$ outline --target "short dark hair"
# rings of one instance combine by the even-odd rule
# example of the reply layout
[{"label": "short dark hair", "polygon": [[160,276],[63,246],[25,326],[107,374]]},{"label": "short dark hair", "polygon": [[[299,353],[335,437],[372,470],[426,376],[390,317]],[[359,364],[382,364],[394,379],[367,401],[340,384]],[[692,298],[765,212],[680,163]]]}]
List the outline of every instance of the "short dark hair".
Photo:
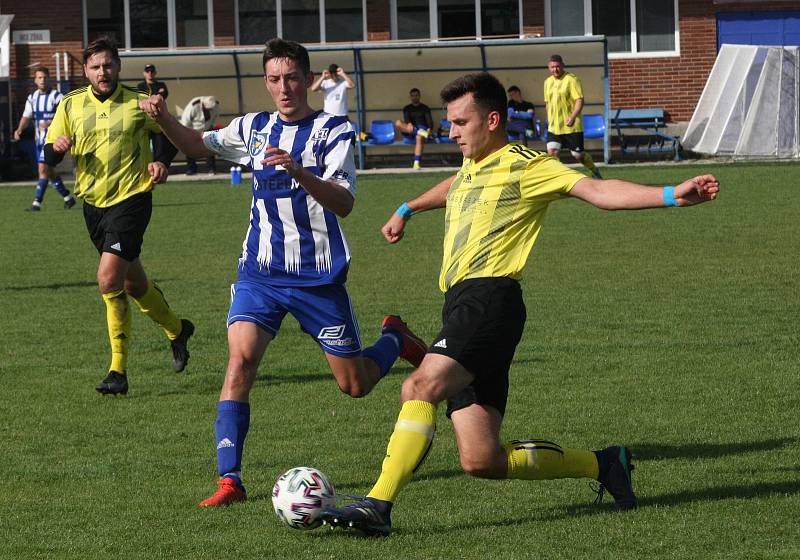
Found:
[{"label": "short dark hair", "polygon": [[339,66],[335,63],[333,63],[329,65],[328,69],[329,73],[336,75],[335,74],[337,73]]},{"label": "short dark hair", "polygon": [[50,76],[50,72],[48,68],[44,66],[37,66],[32,69],[33,76],[34,74],[34,77],[36,73],[40,72],[44,73],[48,78]]},{"label": "short dark hair", "polygon": [[486,112],[496,111],[500,114],[501,124],[505,126],[507,118],[507,98],[505,89],[498,79],[490,73],[480,72],[465,75],[447,84],[442,90],[440,94],[442,101],[446,104],[462,97],[468,93],[472,93],[475,104]]},{"label": "short dark hair", "polygon": [[409,94],[413,94],[414,92],[419,93],[421,93],[419,89],[415,87],[409,91]]},{"label": "short dark hair", "polygon": [[262,58],[262,67],[265,69],[269,60],[276,58],[285,58],[293,60],[299,65],[305,76],[311,73],[310,61],[308,51],[300,44],[296,42],[284,40],[280,38],[274,38],[266,43]]},{"label": "short dark hair", "polygon": [[549,61],[550,62],[555,62],[559,63],[563,65],[564,63],[563,58],[558,54],[554,54],[550,56]]},{"label": "short dark hair", "polygon": [[117,43],[110,36],[104,35],[97,38],[86,47],[83,52],[83,62],[85,65],[90,57],[98,53],[106,51],[110,53],[112,57],[115,61],[120,62],[120,60]]},{"label": "short dark hair", "polygon": [[516,92],[520,92],[520,88],[518,86],[514,85],[511,85],[507,90],[508,93]]}]

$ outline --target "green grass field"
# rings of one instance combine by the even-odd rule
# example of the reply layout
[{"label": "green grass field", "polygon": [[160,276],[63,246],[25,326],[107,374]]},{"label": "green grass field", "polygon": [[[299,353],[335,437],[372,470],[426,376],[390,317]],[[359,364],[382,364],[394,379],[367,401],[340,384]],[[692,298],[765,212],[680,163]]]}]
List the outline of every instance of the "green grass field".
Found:
[{"label": "green grass field", "polygon": [[[341,493],[365,493],[376,476],[398,409],[399,386],[411,369],[400,363],[366,399],[352,400],[339,392],[316,345],[289,317],[266,357],[252,394],[253,415],[243,465],[250,501],[224,510],[201,510],[195,505],[213,491],[216,476],[213,425],[226,357],[225,316],[249,209],[250,190],[216,182],[160,185],[141,260],[177,312],[198,325],[186,374],[171,372],[169,347],[160,330],[135,309],[128,397],[101,397],[93,390],[109,363],[104,307],[94,281],[97,257],[84,228],[80,207],[65,212],[55,192],[49,191],[41,214],[25,214],[34,186],[0,188],[0,427],[3,482],[0,497],[0,559],[183,558],[420,558],[623,558],[797,559],[800,555],[800,399],[798,391],[798,318],[800,314],[800,164],[608,167],[605,175],[656,184],[674,183],[698,173],[715,172],[724,188],[718,201],[697,208],[606,213],[575,200],[554,203],[523,278],[529,322],[515,359],[504,438],[547,438],[565,446],[593,449],[624,442],[639,456],[633,478],[641,508],[628,514],[613,514],[610,502],[594,507],[588,481],[482,481],[461,473],[451,428],[441,409],[437,438],[428,459],[398,501],[392,518],[397,531],[387,540],[365,540],[322,529],[303,533],[283,527],[273,515],[270,492],[275,479],[291,466],[312,465],[327,473]],[[443,213],[415,216],[402,243],[389,247],[378,232],[397,204],[430,186],[443,175],[362,176],[355,212],[343,222],[354,254],[349,282],[365,342],[375,339],[383,313],[399,313],[428,341],[437,333],[442,297],[437,288]]]}]

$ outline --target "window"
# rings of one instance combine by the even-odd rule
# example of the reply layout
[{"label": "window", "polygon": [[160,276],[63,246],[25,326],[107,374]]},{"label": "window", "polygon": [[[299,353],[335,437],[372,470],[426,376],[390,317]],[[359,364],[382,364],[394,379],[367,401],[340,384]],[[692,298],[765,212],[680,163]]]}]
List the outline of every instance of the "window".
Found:
[{"label": "window", "polygon": [[510,35],[519,36],[520,31],[519,4],[518,0],[481,0],[481,37],[500,36],[508,36]]},{"label": "window", "polygon": [[294,0],[291,2],[286,2],[282,9],[282,37],[288,40],[296,41],[302,43],[320,43],[320,23],[319,0]]},{"label": "window", "polygon": [[161,48],[169,46],[169,38],[166,1],[160,0],[129,0],[130,20],[130,48]]},{"label": "window", "polygon": [[92,41],[98,37],[106,34],[116,40],[118,44],[123,45],[125,41],[125,30],[124,9],[123,0],[87,0],[86,5],[87,31],[87,43]]},{"label": "window", "polygon": [[108,35],[115,39],[121,49],[133,49],[137,48],[154,49],[190,46],[213,46],[213,40],[208,31],[213,26],[212,13],[212,0],[83,0],[85,8],[85,39],[86,45],[101,35]]},{"label": "window", "polygon": [[437,0],[438,30],[438,38],[473,37],[476,35],[475,6],[475,0]]},{"label": "window", "polygon": [[364,41],[363,23],[362,0],[325,0],[325,42],[343,42]]},{"label": "window", "polygon": [[609,53],[623,54],[674,53],[678,50],[677,33],[677,0],[546,0],[546,23],[548,35],[553,36],[588,35],[603,35],[607,37]]},{"label": "window", "polygon": [[176,18],[176,46],[209,46],[207,0],[176,0],[175,4]]},{"label": "window", "polygon": [[268,40],[277,36],[277,12],[275,0],[238,0],[239,44],[246,45],[263,45]]},{"label": "window", "polygon": [[396,39],[426,39],[430,38],[430,23],[429,0],[396,0],[396,17],[397,24]]}]

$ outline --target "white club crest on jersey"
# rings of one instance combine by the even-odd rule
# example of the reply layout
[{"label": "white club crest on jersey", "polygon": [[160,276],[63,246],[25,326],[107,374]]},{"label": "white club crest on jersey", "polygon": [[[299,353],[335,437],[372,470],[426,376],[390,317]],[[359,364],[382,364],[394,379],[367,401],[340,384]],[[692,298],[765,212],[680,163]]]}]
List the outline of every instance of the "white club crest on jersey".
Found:
[{"label": "white club crest on jersey", "polygon": [[255,130],[251,130],[250,149],[250,156],[254,158],[258,156],[257,155],[265,150],[268,143],[268,138],[267,133],[259,132]]}]

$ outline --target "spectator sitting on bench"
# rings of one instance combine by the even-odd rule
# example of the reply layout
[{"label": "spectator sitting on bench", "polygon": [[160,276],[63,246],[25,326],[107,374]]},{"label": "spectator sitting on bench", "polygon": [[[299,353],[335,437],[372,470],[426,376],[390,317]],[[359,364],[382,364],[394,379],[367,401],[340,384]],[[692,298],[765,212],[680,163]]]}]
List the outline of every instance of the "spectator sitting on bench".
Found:
[{"label": "spectator sitting on bench", "polygon": [[584,100],[581,82],[575,75],[569,72],[565,72],[563,59],[560,55],[554,54],[549,58],[548,67],[550,75],[544,82],[544,96],[548,119],[548,134],[547,149],[550,156],[557,157],[562,146],[569,149],[574,158],[591,172],[594,178],[602,178],[590,155],[584,151],[584,138],[581,114],[584,104]]},{"label": "spectator sitting on bench", "polygon": [[[531,102],[523,100],[520,88],[515,85],[511,85],[507,90],[509,98],[507,105],[509,112],[509,117],[507,125],[507,132],[519,137],[519,139],[531,138],[535,135],[534,130],[535,107]],[[529,118],[518,118],[513,116],[512,112],[523,113],[530,113]]]},{"label": "spectator sitting on bench", "polygon": [[407,137],[415,139],[415,144],[413,168],[418,170],[421,166],[421,160],[424,143],[433,127],[433,122],[431,113],[429,107],[421,102],[421,94],[419,88],[412,88],[409,93],[411,102],[403,108],[403,120],[397,120],[395,123],[396,130]]}]

